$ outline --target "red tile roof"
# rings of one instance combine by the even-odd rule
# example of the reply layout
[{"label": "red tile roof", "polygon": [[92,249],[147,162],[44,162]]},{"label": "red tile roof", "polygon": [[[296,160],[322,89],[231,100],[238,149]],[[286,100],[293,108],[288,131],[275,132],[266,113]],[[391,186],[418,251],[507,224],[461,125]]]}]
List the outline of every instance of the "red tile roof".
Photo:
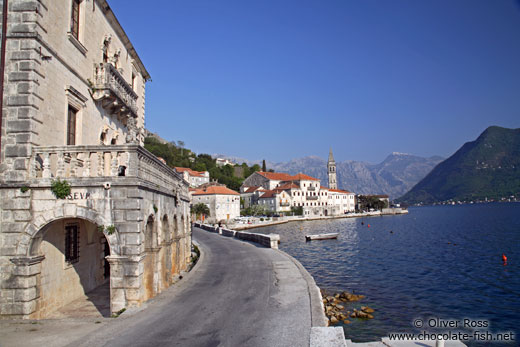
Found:
[{"label": "red tile roof", "polygon": [[252,193],[258,190],[266,190],[263,187],[253,186],[251,187],[250,187],[245,191],[243,192],[246,193]]},{"label": "red tile roof", "polygon": [[274,195],[278,195],[276,194],[278,193],[273,190],[267,190],[266,192],[259,197],[259,199],[266,198],[272,198],[276,196]]},{"label": "red tile roof", "polygon": [[204,177],[204,172],[202,171],[195,171],[189,168],[177,167],[175,167],[175,170],[180,173],[187,171],[190,176],[200,177]]},{"label": "red tile roof", "polygon": [[270,180],[288,181],[292,181],[309,180],[319,181],[319,180],[313,177],[306,175],[302,173],[299,173],[293,176],[286,173],[266,172],[259,171],[257,173]]},{"label": "red tile roof", "polygon": [[258,171],[257,173],[270,180],[289,181],[292,179],[292,176],[286,173],[266,172]]},{"label": "red tile roof", "polygon": [[329,191],[334,192],[349,194],[354,194],[348,191],[336,189],[329,189]]},{"label": "red tile roof", "polygon": [[198,189],[191,194],[193,195],[240,195],[239,193],[224,186],[211,186],[204,189]]},{"label": "red tile roof", "polygon": [[303,180],[310,180],[319,181],[319,179],[306,175],[302,173],[298,173],[297,175],[292,176],[292,180],[296,181]]}]

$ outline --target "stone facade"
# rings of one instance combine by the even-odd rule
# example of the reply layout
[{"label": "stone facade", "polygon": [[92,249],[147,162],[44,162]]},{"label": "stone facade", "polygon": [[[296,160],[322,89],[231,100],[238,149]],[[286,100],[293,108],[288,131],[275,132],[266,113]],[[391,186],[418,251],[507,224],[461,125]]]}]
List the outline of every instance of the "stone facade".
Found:
[{"label": "stone facade", "polygon": [[206,186],[203,188],[191,191],[193,206],[199,203],[203,203],[208,206],[210,213],[207,223],[227,222],[235,218],[240,216],[240,194],[222,185],[213,185],[211,186]]},{"label": "stone facade", "polygon": [[[182,177],[142,147],[144,132],[145,83],[150,77],[125,33],[105,0],[9,0],[5,40],[4,86],[1,129],[0,178],[0,317],[43,318],[53,311],[109,281],[111,312],[117,312],[123,308],[137,306],[172,284],[176,275],[187,269],[191,258],[191,231],[189,215],[190,198],[187,185]],[[58,179],[65,180],[71,187],[70,195],[58,199],[50,189]]]}]

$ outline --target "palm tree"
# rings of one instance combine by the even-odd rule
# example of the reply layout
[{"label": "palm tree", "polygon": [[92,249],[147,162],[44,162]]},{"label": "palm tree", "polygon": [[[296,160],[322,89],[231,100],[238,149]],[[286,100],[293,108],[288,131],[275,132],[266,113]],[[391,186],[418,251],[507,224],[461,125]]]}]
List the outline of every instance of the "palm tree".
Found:
[{"label": "palm tree", "polygon": [[202,203],[198,203],[192,207],[192,214],[193,212],[196,216],[201,215],[202,215],[202,220],[204,221],[206,215],[210,215],[210,211],[208,206],[206,204]]}]

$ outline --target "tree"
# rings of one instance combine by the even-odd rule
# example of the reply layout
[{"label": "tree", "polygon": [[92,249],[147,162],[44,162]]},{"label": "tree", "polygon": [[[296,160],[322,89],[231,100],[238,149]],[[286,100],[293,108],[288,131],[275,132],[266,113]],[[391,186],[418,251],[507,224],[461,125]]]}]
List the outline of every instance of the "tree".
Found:
[{"label": "tree", "polygon": [[262,170],[263,172],[267,172],[266,164],[265,159],[262,161]]},{"label": "tree", "polygon": [[208,206],[206,204],[202,203],[198,203],[192,207],[192,214],[193,212],[196,216],[201,215],[203,216],[202,220],[206,219],[205,218],[205,216],[210,215],[210,211]]},{"label": "tree", "polygon": [[178,147],[182,148],[181,149],[181,156],[183,155],[183,151],[185,144],[185,142],[180,140],[177,141]]}]

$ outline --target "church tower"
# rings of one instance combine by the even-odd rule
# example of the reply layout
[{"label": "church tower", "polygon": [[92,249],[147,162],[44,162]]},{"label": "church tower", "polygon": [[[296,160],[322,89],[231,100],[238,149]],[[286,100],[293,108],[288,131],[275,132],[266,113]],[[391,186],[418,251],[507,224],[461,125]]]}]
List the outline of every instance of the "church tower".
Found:
[{"label": "church tower", "polygon": [[327,162],[328,174],[328,180],[329,188],[332,189],[337,189],[336,165],[331,148],[329,153],[328,164]]}]

